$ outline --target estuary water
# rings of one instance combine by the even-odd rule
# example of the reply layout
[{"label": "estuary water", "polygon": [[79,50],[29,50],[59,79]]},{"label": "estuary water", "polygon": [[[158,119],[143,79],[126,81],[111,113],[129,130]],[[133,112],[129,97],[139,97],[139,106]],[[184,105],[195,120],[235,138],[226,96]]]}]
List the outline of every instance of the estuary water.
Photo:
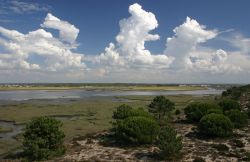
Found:
[{"label": "estuary water", "polygon": [[[192,95],[196,96],[213,95],[217,95],[221,94],[223,90],[208,88],[210,89],[204,90],[181,91],[121,91],[99,90],[59,90],[55,91],[49,90],[27,90],[23,91],[19,90],[5,91],[0,91],[0,104],[6,101],[11,103],[16,102],[28,100],[45,100],[55,101],[60,101],[67,99],[89,99],[97,97],[111,97],[111,99],[115,101],[118,100],[113,96],[141,96],[146,95],[144,96],[167,95]],[[14,138],[23,131],[24,125],[19,125],[14,122],[10,121],[6,121],[0,120],[0,126],[10,128],[13,130],[9,132],[4,132],[0,133],[0,139],[5,140],[15,140]],[[60,116],[56,119],[63,120],[69,120],[76,117],[66,117]]]},{"label": "estuary water", "polygon": [[147,96],[164,95],[212,95],[221,94],[223,90],[221,90],[209,88],[209,89],[205,90],[201,90],[181,91],[120,91],[98,90],[90,90],[92,91],[86,90],[58,90],[54,91],[50,90],[28,90],[0,91],[0,100],[20,101],[24,100],[37,99],[51,99],[72,98],[81,98],[98,97],[105,96],[103,97],[114,96],[139,96],[143,95]]}]

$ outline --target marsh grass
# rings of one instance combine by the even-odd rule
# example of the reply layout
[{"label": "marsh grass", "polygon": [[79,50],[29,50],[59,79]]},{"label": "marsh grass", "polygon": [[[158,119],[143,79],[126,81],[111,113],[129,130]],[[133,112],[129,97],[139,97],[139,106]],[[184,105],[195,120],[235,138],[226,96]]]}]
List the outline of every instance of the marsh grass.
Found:
[{"label": "marsh grass", "polygon": [[10,127],[0,126],[0,133],[5,133],[13,131],[12,130],[12,128]]},{"label": "marsh grass", "polygon": [[[111,123],[113,110],[118,106],[125,103],[133,107],[142,107],[146,109],[149,104],[154,96],[120,96],[116,98],[122,98],[127,99],[132,102],[114,102],[113,98],[107,97],[92,98],[88,100],[87,99],[83,99],[71,101],[70,100],[61,102],[52,102],[55,100],[48,100],[44,101],[40,100],[32,100],[23,102],[17,102],[14,104],[1,104],[0,107],[1,111],[0,116],[0,120],[13,121],[17,122],[15,124],[25,123],[31,120],[32,118],[42,116],[53,116],[60,119],[60,117],[63,118],[63,125],[62,129],[64,130],[66,137],[66,142],[71,140],[75,137],[98,132],[110,129],[112,125]],[[214,96],[199,96],[180,95],[178,96],[166,96],[167,98],[176,103],[176,108],[180,110],[183,115],[183,108],[191,102],[200,101],[204,101],[213,100]],[[10,152],[15,148],[19,147],[21,138],[17,138],[17,140],[5,141],[7,140],[0,139],[0,155],[5,153]],[[174,110],[172,113],[174,114]]]}]

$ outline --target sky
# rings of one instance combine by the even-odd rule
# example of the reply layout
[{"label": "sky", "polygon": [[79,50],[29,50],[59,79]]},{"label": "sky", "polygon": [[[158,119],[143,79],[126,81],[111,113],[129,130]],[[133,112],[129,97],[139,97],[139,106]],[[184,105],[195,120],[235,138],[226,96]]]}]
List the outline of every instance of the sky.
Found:
[{"label": "sky", "polygon": [[0,0],[0,83],[9,83],[69,82],[128,83],[250,83],[250,13],[249,9],[250,1],[244,0],[223,0],[219,1],[213,0],[206,1],[194,0],[185,1],[177,0],[146,0],[142,1],[126,0],[121,1],[113,0],[78,0],[70,1],[62,0],[58,1],[44,0],[29,1],[21,0]]}]

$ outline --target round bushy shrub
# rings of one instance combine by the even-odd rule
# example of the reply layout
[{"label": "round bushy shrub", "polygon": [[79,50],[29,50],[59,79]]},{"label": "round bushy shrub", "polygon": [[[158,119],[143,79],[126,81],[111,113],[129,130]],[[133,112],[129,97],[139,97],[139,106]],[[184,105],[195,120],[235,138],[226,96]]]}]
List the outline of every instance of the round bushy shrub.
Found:
[{"label": "round bushy shrub", "polygon": [[160,152],[160,157],[164,159],[168,158],[172,156],[174,156],[178,154],[182,148],[182,140],[181,136],[177,136],[177,131],[172,128],[168,126],[162,129],[161,130],[159,134],[158,145],[158,146],[161,151]]},{"label": "round bushy shrub", "polygon": [[199,124],[198,127],[199,132],[204,135],[208,137],[224,137],[232,135],[233,125],[229,118],[222,114],[209,114],[207,115],[206,115],[201,119]]},{"label": "round bushy shrub", "polygon": [[63,131],[59,130],[62,125],[62,123],[61,122],[53,118],[47,117],[40,117],[32,120],[31,122],[27,123],[24,134],[24,140],[23,142],[24,152],[28,157],[29,158],[33,160],[39,160],[50,159],[51,157],[63,154],[65,151],[65,149],[63,145],[63,140],[65,136],[63,132]]},{"label": "round bushy shrub", "polygon": [[204,115],[203,114],[199,108],[199,103],[192,103],[190,104],[186,107],[184,108],[184,112],[187,120],[191,122],[199,122],[200,118]]},{"label": "round bushy shrub", "polygon": [[232,140],[233,145],[240,148],[244,147],[245,145],[242,141],[238,139],[233,139],[235,140]]},{"label": "round bushy shrub", "polygon": [[175,106],[175,104],[171,101],[163,96],[156,96],[153,100],[149,105],[149,112],[153,113],[158,120],[159,118],[159,120],[167,115],[170,111],[174,110]]},{"label": "round bushy shrub", "polygon": [[175,115],[179,115],[181,112],[178,108],[175,112]]},{"label": "round bushy shrub", "polygon": [[230,99],[221,99],[223,100],[219,101],[218,105],[222,108],[224,112],[227,111],[231,110],[232,109],[239,109],[240,111],[240,106],[238,102],[234,100]]},{"label": "round bushy shrub", "polygon": [[124,104],[119,106],[118,106],[114,112],[113,113],[113,119],[124,119],[128,117],[130,115],[131,111],[133,108],[130,106]]},{"label": "round bushy shrub", "polygon": [[206,160],[205,160],[201,157],[194,157],[196,158],[192,161],[195,162],[206,162]]},{"label": "round bushy shrub", "polygon": [[214,108],[207,110],[207,113],[205,114],[211,114],[212,113],[219,114],[223,114],[223,113],[222,109],[218,108]]},{"label": "round bushy shrub", "polygon": [[133,117],[129,117],[119,122],[115,125],[115,133],[117,138],[125,142],[130,142],[134,144],[149,144],[154,142],[159,132],[160,128],[157,122],[153,119],[145,117],[139,116],[135,116]]},{"label": "round bushy shrub", "polygon": [[188,121],[197,123],[198,122],[199,122],[201,118],[205,115],[209,113],[211,113],[211,111],[215,112],[217,112],[215,111],[220,112],[220,107],[217,105],[213,103],[192,103],[188,105],[184,110],[185,115]]},{"label": "round bushy shrub", "polygon": [[142,108],[135,108],[131,110],[129,117],[136,116],[141,116],[149,118],[153,118],[153,116],[147,111]]},{"label": "round bushy shrub", "polygon": [[241,128],[247,126],[248,122],[248,115],[246,113],[242,112],[237,109],[233,109],[228,111],[224,114],[233,122],[234,126],[234,127],[239,128]]},{"label": "round bushy shrub", "polygon": [[143,109],[144,108],[139,108],[135,109],[127,105],[124,104],[118,107],[117,108],[113,113],[113,119],[120,120],[125,119],[129,117],[136,116],[142,116],[150,118],[153,118],[151,114]]}]

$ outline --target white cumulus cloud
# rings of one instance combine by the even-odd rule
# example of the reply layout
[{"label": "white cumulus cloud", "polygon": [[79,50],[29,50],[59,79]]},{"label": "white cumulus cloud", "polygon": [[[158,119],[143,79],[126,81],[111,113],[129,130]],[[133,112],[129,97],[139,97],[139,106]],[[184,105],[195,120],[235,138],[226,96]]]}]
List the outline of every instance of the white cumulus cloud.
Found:
[{"label": "white cumulus cloud", "polygon": [[[12,80],[16,76],[22,80],[36,76],[48,80],[57,81],[66,80],[72,83],[72,78],[85,79],[85,81],[126,82],[176,82],[180,83],[187,82],[207,82],[218,81],[237,82],[241,81],[241,77],[250,80],[246,73],[250,74],[250,38],[238,34],[234,37],[220,40],[225,41],[235,49],[231,50],[223,47],[214,48],[208,43],[221,36],[223,32],[213,29],[209,29],[204,25],[200,24],[197,20],[187,17],[185,21],[173,29],[173,35],[166,39],[166,47],[161,54],[155,54],[145,47],[145,44],[150,41],[156,41],[160,39],[160,35],[152,33],[159,25],[155,15],[151,12],[145,11],[140,4],[135,3],[129,6],[128,12],[131,15],[127,18],[121,19],[119,23],[120,30],[116,37],[114,42],[112,42],[105,48],[101,54],[91,55],[86,55],[76,52],[78,47],[77,38],[80,30],[76,26],[53,15],[49,12],[38,29],[27,33],[23,33],[0,26],[0,73],[5,75],[0,75],[0,80],[7,80],[5,76],[9,76]],[[54,31],[50,32],[46,29],[53,29],[60,34],[58,37],[54,35]],[[27,74],[32,71],[32,75]]]},{"label": "white cumulus cloud", "polygon": [[[110,75],[124,74],[127,78],[129,72],[133,77],[137,77],[137,71],[146,77],[145,72],[154,74],[165,73],[184,73],[192,75],[197,75],[205,72],[208,75],[212,75],[222,73],[236,73],[244,71],[239,64],[239,63],[232,61],[233,54],[221,49],[214,49],[210,47],[203,46],[203,44],[217,37],[221,32],[214,29],[207,29],[205,25],[200,24],[197,20],[187,17],[183,24],[178,26],[173,29],[174,34],[172,37],[168,37],[166,43],[166,48],[163,52],[163,54],[152,54],[149,50],[145,48],[145,43],[148,41],[155,41],[161,37],[157,34],[151,34],[152,31],[158,27],[158,21],[153,13],[143,10],[139,4],[135,3],[129,7],[130,17],[120,20],[119,24],[120,26],[120,31],[116,37],[116,43],[110,43],[108,47],[106,47],[104,52],[97,56],[95,56],[95,64],[98,69],[101,69],[106,72],[101,74],[112,76]],[[246,50],[247,38],[243,43],[239,42],[237,45]],[[132,69],[137,69],[136,71]]]},{"label": "white cumulus cloud", "polygon": [[41,26],[45,28],[50,28],[59,30],[59,35],[60,39],[69,43],[74,43],[78,35],[79,31],[75,26],[71,24],[66,21],[63,21],[49,13],[48,13],[45,19],[45,20]]},{"label": "white cumulus cloud", "polygon": [[187,61],[189,68],[195,72],[196,71],[200,72],[219,73],[236,73],[241,71],[242,70],[240,67],[240,66],[232,64],[228,62],[228,58],[229,56],[226,51],[220,49],[211,54],[211,52],[203,53],[202,53],[203,55],[190,56]]},{"label": "white cumulus cloud", "polygon": [[175,36],[167,38],[166,44],[166,48],[164,52],[166,54],[175,58],[175,61],[170,65],[176,69],[183,68],[185,68],[187,64],[187,60],[190,55],[193,51],[196,51],[197,47],[200,43],[203,43],[217,36],[217,31],[215,30],[207,30],[205,26],[200,24],[195,20],[190,18],[191,17],[187,17],[185,22],[179,26],[177,26],[173,31]]},{"label": "white cumulus cloud", "polygon": [[[0,52],[0,69],[23,69],[47,71],[68,71],[72,69],[76,69],[77,70],[86,68],[83,62],[83,55],[71,51],[77,46],[70,44],[63,42],[66,41],[73,43],[78,35],[79,30],[72,25],[57,18],[51,14],[48,14],[43,24],[47,24],[46,27],[56,29],[58,29],[60,33],[60,38],[53,37],[53,34],[43,29],[39,29],[30,32],[26,34],[19,32],[15,30],[10,30],[0,26],[0,46],[2,50]],[[31,61],[33,57],[40,57],[38,62]],[[58,23],[48,23],[48,21],[55,21]],[[57,28],[56,25],[62,26]],[[72,34],[73,36],[67,36]]]},{"label": "white cumulus cloud", "polygon": [[[151,54],[151,52],[145,48],[145,42],[150,41],[159,40],[160,36],[156,34],[150,34],[150,32],[158,27],[158,23],[156,18],[154,14],[150,12],[144,11],[139,4],[135,3],[129,7],[129,13],[132,15],[128,18],[122,19],[119,23],[120,27],[120,31],[116,38],[116,44],[112,43],[106,48],[104,53],[101,54],[98,58],[101,63],[105,63],[107,65],[115,65],[131,67],[143,67],[148,66],[158,68],[167,68],[172,61],[172,59],[165,55],[157,55]],[[153,66],[157,64],[159,66]]]}]

